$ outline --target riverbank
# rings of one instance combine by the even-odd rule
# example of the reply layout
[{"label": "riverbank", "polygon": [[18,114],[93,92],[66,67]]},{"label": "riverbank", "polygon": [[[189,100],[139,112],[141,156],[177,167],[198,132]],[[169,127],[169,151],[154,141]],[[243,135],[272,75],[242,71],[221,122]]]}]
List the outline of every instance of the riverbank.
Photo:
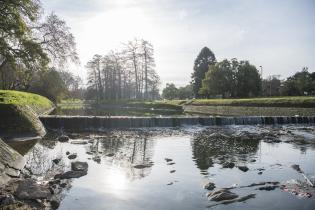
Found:
[{"label": "riverbank", "polygon": [[0,90],[0,137],[6,140],[10,140],[10,139],[27,137],[27,138],[39,136],[41,137],[45,135],[45,129],[37,116],[44,114],[48,114],[54,108],[54,104],[48,99],[42,96],[35,94],[24,92],[18,91]]}]

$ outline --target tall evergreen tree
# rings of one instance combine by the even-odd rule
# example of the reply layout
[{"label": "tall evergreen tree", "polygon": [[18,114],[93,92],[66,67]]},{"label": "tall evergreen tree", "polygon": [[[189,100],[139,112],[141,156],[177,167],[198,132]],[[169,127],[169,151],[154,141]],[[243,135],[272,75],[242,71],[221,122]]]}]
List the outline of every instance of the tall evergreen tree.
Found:
[{"label": "tall evergreen tree", "polygon": [[208,71],[210,66],[215,64],[216,63],[216,59],[214,54],[208,47],[204,47],[200,52],[196,59],[194,63],[194,71],[192,74],[192,80],[191,82],[193,87],[193,91],[196,98],[198,98],[202,95],[199,94],[199,91],[202,85],[202,81],[205,77],[205,73]]}]

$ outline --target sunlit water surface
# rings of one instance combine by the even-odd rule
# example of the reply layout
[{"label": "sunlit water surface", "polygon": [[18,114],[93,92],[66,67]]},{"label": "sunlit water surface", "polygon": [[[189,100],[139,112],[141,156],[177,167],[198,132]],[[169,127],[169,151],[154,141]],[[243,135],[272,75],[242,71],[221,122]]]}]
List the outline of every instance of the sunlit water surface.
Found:
[{"label": "sunlit water surface", "polygon": [[[229,126],[225,127],[199,128],[201,127],[177,129],[173,130],[163,129],[152,131],[145,130],[127,131],[116,131],[104,133],[91,134],[81,138],[95,141],[85,145],[76,145],[69,143],[62,143],[45,139],[38,143],[27,153],[28,165],[35,174],[46,176],[57,167],[52,163],[52,159],[63,157],[62,164],[66,169],[70,162],[65,155],[67,151],[78,154],[77,160],[89,162],[88,175],[77,179],[73,179],[71,188],[65,192],[59,210],[71,210],[84,209],[95,210],[104,209],[113,210],[130,209],[134,210],[141,209],[207,209],[216,202],[209,201],[206,195],[208,191],[202,187],[208,181],[214,182],[217,189],[234,185],[246,185],[263,181],[274,181],[285,182],[292,179],[304,180],[302,176],[291,168],[291,164],[299,164],[306,174],[315,176],[315,143],[315,134],[314,127],[266,127],[244,126]],[[315,209],[315,197],[304,198],[285,192],[278,188],[272,191],[259,191],[254,186],[250,188],[236,188],[231,190],[241,196],[252,193],[256,194],[256,198],[250,199],[245,202],[238,202],[226,205],[217,205],[211,209]],[[259,139],[221,139],[210,133],[221,133],[227,136],[236,135],[243,132],[256,133],[269,131],[270,132],[283,133],[277,137],[283,142],[277,143],[268,143]],[[244,172],[236,168],[221,168],[225,161],[248,167],[250,171]],[[297,144],[284,141],[303,138],[312,142],[309,144]],[[140,169],[132,167],[139,164],[144,164],[149,167]],[[262,174],[258,175],[260,168],[265,169]],[[164,159],[169,158],[173,160],[168,162]],[[100,161],[94,158],[100,155]],[[86,154],[90,151],[95,153]]]}]

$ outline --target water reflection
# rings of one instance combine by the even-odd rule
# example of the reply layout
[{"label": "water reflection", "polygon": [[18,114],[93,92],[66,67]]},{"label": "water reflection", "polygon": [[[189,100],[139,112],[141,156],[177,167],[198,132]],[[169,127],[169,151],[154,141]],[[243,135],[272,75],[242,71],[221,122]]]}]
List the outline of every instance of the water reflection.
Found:
[{"label": "water reflection", "polygon": [[221,164],[221,165],[228,162],[231,163],[245,163],[256,154],[259,146],[260,141],[259,139],[244,132],[242,133],[236,133],[235,131],[228,128],[210,128],[194,135],[192,142],[192,147],[193,157],[196,163],[198,168],[203,172],[201,173],[206,173],[206,170],[213,166],[214,163]]},{"label": "water reflection", "polygon": [[[132,132],[128,133],[124,132],[117,132],[117,131],[105,136],[99,137],[95,137],[93,144],[89,147],[89,151],[94,157],[100,155],[104,157],[106,162],[119,168],[124,171],[126,177],[131,180],[143,178],[149,174],[151,170],[151,166],[153,165],[152,159],[153,153],[154,142],[151,137],[149,139],[148,133],[142,132]],[[117,172],[112,172],[119,177],[122,174],[117,174]]]}]

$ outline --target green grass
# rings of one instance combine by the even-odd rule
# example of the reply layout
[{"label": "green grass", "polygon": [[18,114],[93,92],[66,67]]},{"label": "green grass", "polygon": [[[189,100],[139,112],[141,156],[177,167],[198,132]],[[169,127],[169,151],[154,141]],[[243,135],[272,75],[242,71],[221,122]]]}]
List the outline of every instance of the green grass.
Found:
[{"label": "green grass", "polygon": [[50,100],[45,97],[35,94],[26,92],[9,90],[0,90],[0,104],[4,104],[23,105],[27,105],[34,109],[37,113],[40,113],[48,110],[51,109],[54,105]]},{"label": "green grass", "polygon": [[296,97],[277,97],[261,98],[257,98],[235,99],[194,99],[187,102],[186,101],[186,105],[207,106],[245,106],[266,107],[292,107],[311,108],[315,108],[315,97],[313,96],[298,96]]},{"label": "green grass", "polygon": [[59,108],[64,109],[78,109],[83,108],[87,106],[97,107],[102,106],[114,106],[131,107],[144,108],[165,109],[171,109],[180,110],[183,108],[178,104],[182,101],[178,100],[170,101],[156,101],[134,100],[104,100],[98,103],[95,102],[97,101],[85,101],[77,99],[68,99],[66,100],[62,100],[58,105]]}]

